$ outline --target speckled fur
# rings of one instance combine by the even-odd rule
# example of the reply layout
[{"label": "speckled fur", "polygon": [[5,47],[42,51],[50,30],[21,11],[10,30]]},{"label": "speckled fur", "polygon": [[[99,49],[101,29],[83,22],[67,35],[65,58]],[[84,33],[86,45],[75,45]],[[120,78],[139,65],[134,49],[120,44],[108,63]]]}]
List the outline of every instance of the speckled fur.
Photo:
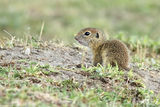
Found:
[{"label": "speckled fur", "polygon": [[[105,34],[100,30],[96,28],[87,28],[83,29],[77,34],[75,38],[81,44],[90,47],[92,51],[93,55],[93,65],[97,66],[98,63],[103,65],[104,66],[108,66],[106,65],[111,64],[113,66],[115,66],[117,64],[121,70],[122,69],[129,70],[129,58],[130,58],[128,49],[126,45],[120,41],[118,40],[106,40]],[[85,32],[89,32],[92,33],[88,36],[85,35]],[[96,34],[98,33],[99,34],[99,38],[96,38]]]}]

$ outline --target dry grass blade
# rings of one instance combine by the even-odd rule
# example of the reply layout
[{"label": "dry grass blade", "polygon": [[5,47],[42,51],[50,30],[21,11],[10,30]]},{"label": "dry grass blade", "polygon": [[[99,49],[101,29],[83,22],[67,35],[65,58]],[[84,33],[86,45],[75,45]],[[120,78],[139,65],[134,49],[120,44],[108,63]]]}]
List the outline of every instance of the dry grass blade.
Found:
[{"label": "dry grass blade", "polygon": [[41,29],[39,36],[39,41],[41,41],[44,28],[44,24],[46,23],[42,22]]}]

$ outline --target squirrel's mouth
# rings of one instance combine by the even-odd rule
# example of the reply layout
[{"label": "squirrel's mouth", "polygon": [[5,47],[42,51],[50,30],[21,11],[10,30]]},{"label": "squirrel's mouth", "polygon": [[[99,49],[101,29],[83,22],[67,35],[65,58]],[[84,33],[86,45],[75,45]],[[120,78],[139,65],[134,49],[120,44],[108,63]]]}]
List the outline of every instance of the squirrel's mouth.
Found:
[{"label": "squirrel's mouth", "polygon": [[79,40],[76,40],[81,44],[83,44],[83,42]]},{"label": "squirrel's mouth", "polygon": [[87,43],[83,41],[77,40],[81,45],[88,46],[88,43]]},{"label": "squirrel's mouth", "polygon": [[83,45],[83,42],[79,40],[77,40],[78,42],[79,43]]},{"label": "squirrel's mouth", "polygon": [[76,37],[75,36],[75,40],[79,42],[81,45],[82,42]]},{"label": "squirrel's mouth", "polygon": [[88,46],[88,45],[89,44],[84,41],[76,37],[75,36],[75,40],[79,42],[81,45]]}]

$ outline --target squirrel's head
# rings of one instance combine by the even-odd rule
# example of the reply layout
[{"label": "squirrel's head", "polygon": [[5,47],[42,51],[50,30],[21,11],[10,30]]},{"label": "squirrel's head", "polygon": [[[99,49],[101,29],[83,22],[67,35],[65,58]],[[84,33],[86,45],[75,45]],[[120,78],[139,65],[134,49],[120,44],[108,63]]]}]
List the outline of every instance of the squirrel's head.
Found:
[{"label": "squirrel's head", "polygon": [[81,44],[85,46],[92,47],[90,48],[96,47],[102,44],[106,39],[104,32],[99,29],[95,28],[87,28],[80,30],[80,33],[79,31],[75,37],[76,40]]}]

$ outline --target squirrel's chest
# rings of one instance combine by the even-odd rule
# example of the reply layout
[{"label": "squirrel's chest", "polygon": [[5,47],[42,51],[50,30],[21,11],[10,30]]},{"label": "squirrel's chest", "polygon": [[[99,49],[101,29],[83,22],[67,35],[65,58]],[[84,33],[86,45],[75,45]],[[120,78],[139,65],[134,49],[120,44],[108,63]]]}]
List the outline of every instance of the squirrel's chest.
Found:
[{"label": "squirrel's chest", "polygon": [[101,63],[103,59],[102,60],[103,56],[103,53],[100,51],[98,51],[94,53],[93,56],[95,60],[96,60],[100,63]]}]

